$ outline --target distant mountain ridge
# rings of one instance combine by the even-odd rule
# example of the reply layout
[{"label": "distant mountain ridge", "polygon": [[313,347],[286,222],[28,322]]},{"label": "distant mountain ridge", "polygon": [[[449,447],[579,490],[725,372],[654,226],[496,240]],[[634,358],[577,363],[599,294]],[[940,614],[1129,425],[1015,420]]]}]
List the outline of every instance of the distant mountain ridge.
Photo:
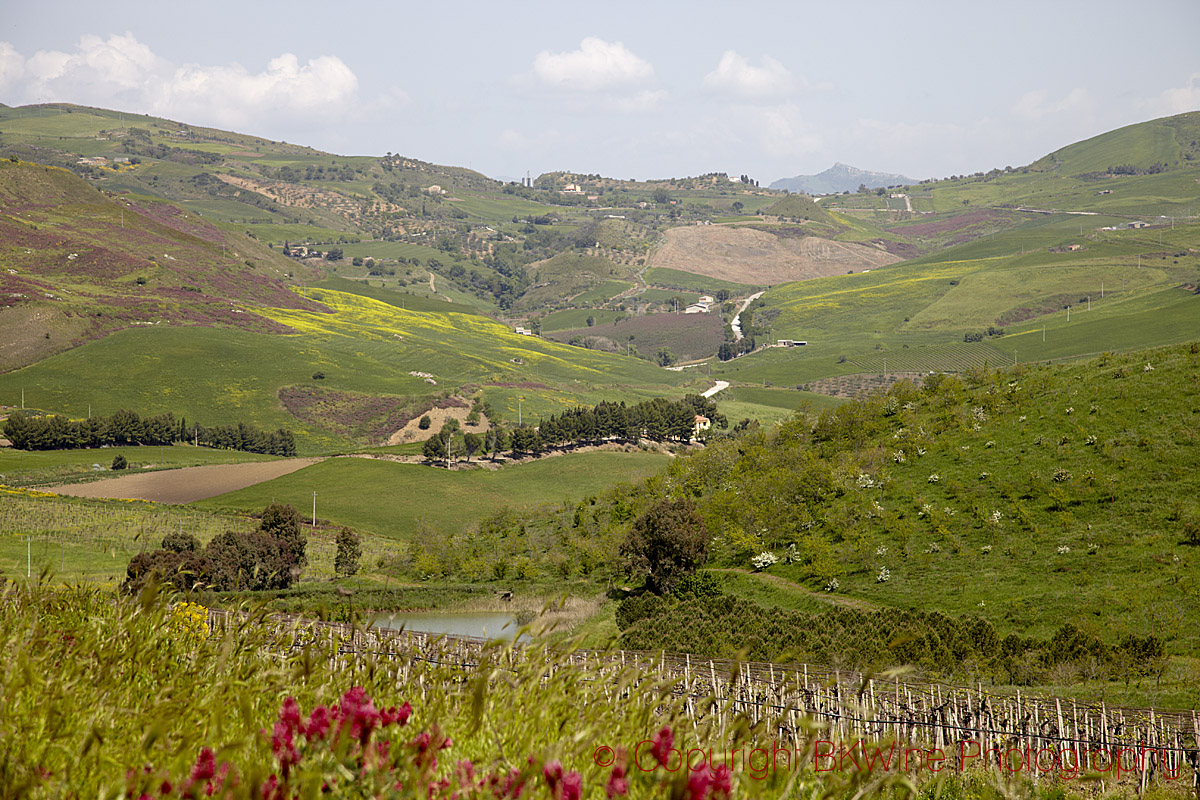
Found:
[{"label": "distant mountain ridge", "polygon": [[863,170],[838,162],[828,169],[816,175],[803,175],[777,180],[770,184],[769,189],[804,193],[812,195],[838,193],[845,191],[855,192],[861,184],[873,188],[917,183],[904,175]]}]

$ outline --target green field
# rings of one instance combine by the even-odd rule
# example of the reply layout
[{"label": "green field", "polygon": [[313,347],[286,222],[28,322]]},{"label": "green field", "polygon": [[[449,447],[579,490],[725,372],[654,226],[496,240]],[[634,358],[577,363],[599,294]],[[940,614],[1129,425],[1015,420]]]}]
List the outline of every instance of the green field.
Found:
[{"label": "green field", "polygon": [[590,304],[603,304],[615,297],[622,292],[632,288],[634,284],[624,281],[613,281],[609,280],[602,283],[572,298],[572,302],[579,305]]},{"label": "green field", "polygon": [[[276,460],[273,456],[229,450],[220,450],[178,444],[164,447],[110,447],[87,450],[24,451],[6,447],[0,449],[0,483],[11,486],[46,485],[69,482],[88,477],[114,477],[120,474],[107,471],[116,455],[124,455],[129,466],[126,475],[145,469],[169,468],[255,461]],[[103,469],[93,469],[96,464]]]},{"label": "green field", "polygon": [[542,331],[549,332],[585,328],[589,317],[594,319],[597,334],[603,334],[606,326],[610,326],[613,321],[625,316],[624,312],[601,309],[568,309],[551,313],[542,320]]},{"label": "green field", "polygon": [[[123,331],[0,377],[0,402],[18,406],[23,387],[28,405],[78,417],[86,415],[90,403],[95,414],[107,415],[126,407],[147,415],[170,411],[206,425],[242,420],[264,428],[289,427],[297,431],[300,448],[307,453],[346,446],[348,442],[317,428],[298,424],[279,404],[276,393],[287,385],[315,385],[311,376],[318,371],[326,373],[321,388],[390,396],[428,394],[430,386],[410,371],[432,373],[444,391],[469,383],[536,381],[547,388],[526,393],[525,413],[550,413],[584,402],[671,393],[681,377],[636,359],[574,348],[533,337],[520,336],[497,322],[472,314],[414,312],[365,297],[324,289],[318,291],[334,314],[276,309],[263,312],[298,332],[290,336],[198,327],[145,327]],[[121,381],[113,383],[110,364],[122,364]]]},{"label": "green field", "polygon": [[599,452],[554,456],[493,470],[449,471],[429,466],[353,458],[327,460],[281,478],[194,504],[205,509],[257,510],[275,500],[307,509],[316,490],[319,517],[391,538],[408,540],[421,525],[445,535],[462,531],[485,516],[504,507],[527,508],[573,501],[623,482],[639,481],[662,468],[669,460],[665,455],[636,452]]}]

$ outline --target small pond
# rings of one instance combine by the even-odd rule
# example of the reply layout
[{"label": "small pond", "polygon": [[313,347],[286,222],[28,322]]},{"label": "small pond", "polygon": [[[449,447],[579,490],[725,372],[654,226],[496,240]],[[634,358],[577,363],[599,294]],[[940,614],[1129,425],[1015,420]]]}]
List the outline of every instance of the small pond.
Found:
[{"label": "small pond", "polygon": [[514,639],[519,626],[514,615],[501,612],[431,612],[401,612],[377,614],[368,619],[377,628],[399,630],[402,626],[405,630],[442,635],[466,636],[496,639]]}]

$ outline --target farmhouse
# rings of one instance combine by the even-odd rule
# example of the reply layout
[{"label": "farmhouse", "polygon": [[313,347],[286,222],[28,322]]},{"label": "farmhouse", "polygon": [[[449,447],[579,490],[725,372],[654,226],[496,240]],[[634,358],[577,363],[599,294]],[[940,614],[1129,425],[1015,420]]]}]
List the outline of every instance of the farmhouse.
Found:
[{"label": "farmhouse", "polygon": [[529,329],[525,328],[521,326],[514,326],[514,332],[520,335],[529,336],[533,336],[533,332]]},{"label": "farmhouse", "polygon": [[805,340],[778,339],[777,346],[784,347],[807,346],[807,341]]},{"label": "farmhouse", "polygon": [[698,437],[702,431],[708,430],[711,426],[711,421],[707,416],[696,414],[694,420],[694,424],[693,433],[694,437]]},{"label": "farmhouse", "polygon": [[1141,221],[1130,222],[1128,227],[1132,229],[1139,229],[1149,227],[1149,223]]}]

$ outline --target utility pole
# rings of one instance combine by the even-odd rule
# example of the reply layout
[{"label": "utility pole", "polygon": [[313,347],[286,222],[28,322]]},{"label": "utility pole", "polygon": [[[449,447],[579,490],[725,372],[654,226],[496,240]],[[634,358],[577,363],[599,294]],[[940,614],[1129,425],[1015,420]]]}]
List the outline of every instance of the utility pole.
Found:
[{"label": "utility pole", "polygon": [[520,426],[522,423],[522,416],[521,405],[523,398],[519,396],[518,399],[518,425]]},{"label": "utility pole", "polygon": [[316,522],[316,503],[317,493],[315,490],[313,493],[313,500],[312,523],[312,527],[315,528]]}]

